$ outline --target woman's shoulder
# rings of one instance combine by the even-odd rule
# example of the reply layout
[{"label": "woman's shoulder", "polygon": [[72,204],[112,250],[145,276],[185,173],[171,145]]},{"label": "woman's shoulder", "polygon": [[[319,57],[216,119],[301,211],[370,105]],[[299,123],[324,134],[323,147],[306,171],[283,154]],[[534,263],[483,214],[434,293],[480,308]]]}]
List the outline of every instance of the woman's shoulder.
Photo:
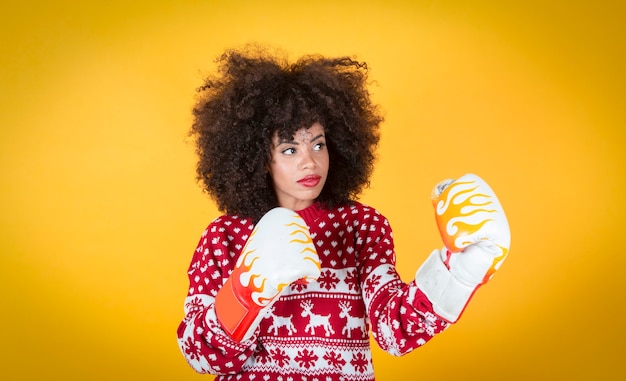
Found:
[{"label": "woman's shoulder", "polygon": [[209,224],[207,228],[207,232],[213,234],[226,233],[230,234],[235,233],[239,234],[248,232],[253,230],[254,224],[252,220],[253,219],[241,217],[236,215],[225,214],[217,217],[212,220]]},{"label": "woman's shoulder", "polygon": [[360,221],[364,221],[373,219],[378,220],[386,220],[386,218],[375,208],[361,202],[357,201],[351,201],[351,202],[337,206],[333,208],[328,210],[329,213],[334,214],[338,214],[342,216],[342,219],[352,219]]},{"label": "woman's shoulder", "polygon": [[376,208],[358,201],[352,201],[348,206],[353,213],[366,214],[381,215],[381,214]]}]

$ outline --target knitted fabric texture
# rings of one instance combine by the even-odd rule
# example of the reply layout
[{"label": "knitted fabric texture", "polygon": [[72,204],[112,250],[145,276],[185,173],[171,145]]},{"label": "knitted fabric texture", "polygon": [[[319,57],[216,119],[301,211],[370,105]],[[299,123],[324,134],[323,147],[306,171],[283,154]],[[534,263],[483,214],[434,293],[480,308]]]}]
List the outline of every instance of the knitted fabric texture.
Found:
[{"label": "knitted fabric texture", "polygon": [[370,333],[380,348],[393,355],[400,356],[418,348],[447,327],[447,323],[433,313],[431,304],[414,282],[404,283],[397,273],[392,231],[386,218],[373,208],[356,202],[329,210],[316,204],[298,212],[308,225],[321,262],[321,275],[316,282],[305,284],[297,282],[286,288],[267,313],[251,339],[240,343],[231,340],[217,322],[214,307],[215,296],[232,272],[239,254],[254,227],[251,220],[227,215],[215,219],[205,230],[195,251],[188,272],[190,284],[184,307],[185,316],[178,329],[179,346],[188,363],[198,372],[218,375],[215,380],[333,380],[356,381],[374,380]]}]

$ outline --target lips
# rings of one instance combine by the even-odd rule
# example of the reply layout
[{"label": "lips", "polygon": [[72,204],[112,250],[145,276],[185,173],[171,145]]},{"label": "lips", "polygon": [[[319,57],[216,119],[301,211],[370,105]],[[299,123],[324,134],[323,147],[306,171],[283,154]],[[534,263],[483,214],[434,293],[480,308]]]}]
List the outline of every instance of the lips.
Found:
[{"label": "lips", "polygon": [[309,175],[297,181],[300,184],[306,187],[314,187],[318,185],[321,179],[321,176],[315,175]]}]

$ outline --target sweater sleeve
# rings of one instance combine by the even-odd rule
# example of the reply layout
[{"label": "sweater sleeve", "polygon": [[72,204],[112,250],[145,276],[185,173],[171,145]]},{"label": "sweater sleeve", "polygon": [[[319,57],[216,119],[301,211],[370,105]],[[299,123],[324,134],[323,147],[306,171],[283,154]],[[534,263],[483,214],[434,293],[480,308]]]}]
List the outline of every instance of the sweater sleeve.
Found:
[{"label": "sweater sleeve", "polygon": [[240,251],[252,228],[246,219],[235,219],[227,217],[220,217],[211,223],[201,236],[188,270],[189,286],[188,293],[184,303],[184,318],[180,324],[177,333],[179,346],[189,365],[199,373],[222,374],[236,374],[252,355],[256,345],[256,335],[241,343],[232,340],[217,322],[214,306],[215,298],[218,291],[231,274]]},{"label": "sweater sleeve", "polygon": [[401,280],[396,270],[396,262],[392,232],[388,222],[385,217],[373,210],[363,222],[357,233],[357,242],[359,246],[359,267],[363,296],[367,307],[373,335],[377,343],[384,351],[397,356],[403,355],[423,345],[437,334],[444,331],[449,324],[434,314],[432,306],[428,299],[418,288],[414,281],[407,284]]}]

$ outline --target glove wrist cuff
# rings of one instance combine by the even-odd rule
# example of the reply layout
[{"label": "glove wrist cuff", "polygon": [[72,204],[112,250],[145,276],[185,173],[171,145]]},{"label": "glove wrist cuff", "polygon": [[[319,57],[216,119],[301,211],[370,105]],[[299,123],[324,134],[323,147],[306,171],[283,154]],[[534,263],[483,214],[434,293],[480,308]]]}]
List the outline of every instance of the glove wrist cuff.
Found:
[{"label": "glove wrist cuff", "polygon": [[420,290],[426,295],[433,306],[433,310],[438,316],[451,323],[456,322],[459,318],[476,289],[476,287],[462,282],[453,275],[443,262],[440,250],[434,250],[426,260],[420,267],[416,273],[415,280]]},{"label": "glove wrist cuff", "polygon": [[257,305],[250,300],[247,301],[239,297],[234,288],[232,275],[217,293],[215,303],[215,311],[217,319],[221,326],[234,341],[241,342],[251,337],[263,316],[262,311],[268,306],[262,307]]}]

